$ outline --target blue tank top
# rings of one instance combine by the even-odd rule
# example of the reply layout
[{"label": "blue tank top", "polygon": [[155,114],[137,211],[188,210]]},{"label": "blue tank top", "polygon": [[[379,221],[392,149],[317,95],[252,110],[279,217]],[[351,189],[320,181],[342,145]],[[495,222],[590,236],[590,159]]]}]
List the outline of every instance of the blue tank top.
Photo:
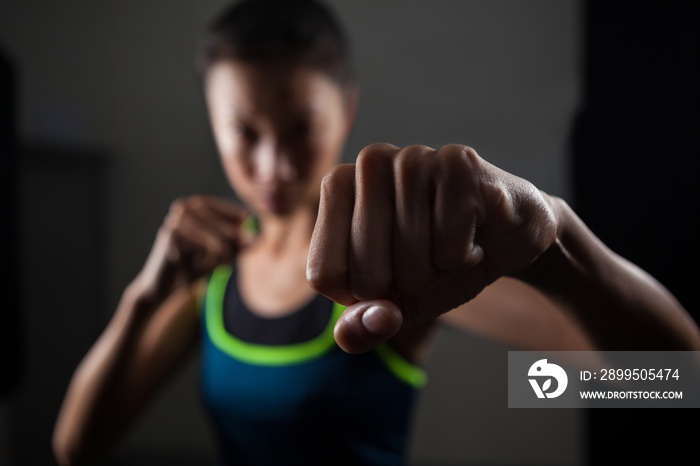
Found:
[{"label": "blue tank top", "polygon": [[425,382],[425,373],[418,367],[404,360],[389,343],[362,355],[350,355],[341,350],[334,341],[333,328],[344,307],[328,301],[332,309],[327,325],[317,336],[290,344],[259,344],[236,337],[224,323],[225,306],[234,301],[226,298],[227,293],[236,292],[237,287],[228,285],[232,280],[232,267],[222,266],[213,271],[203,305],[203,342],[201,384],[203,400],[217,434],[221,465],[291,466],[338,465],[404,465],[412,415],[418,390]]}]

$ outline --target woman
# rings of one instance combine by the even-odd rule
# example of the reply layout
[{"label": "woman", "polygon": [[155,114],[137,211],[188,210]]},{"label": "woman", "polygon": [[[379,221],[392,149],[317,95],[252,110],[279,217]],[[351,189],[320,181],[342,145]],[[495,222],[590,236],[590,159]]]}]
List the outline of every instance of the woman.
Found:
[{"label": "woman", "polygon": [[435,329],[443,322],[485,334],[527,349],[637,349],[700,350],[700,331],[682,307],[658,282],[605,247],[561,199],[542,193],[530,183],[492,166],[467,146],[449,145],[439,148],[377,144],[364,148],[354,164],[337,165],[355,117],[357,89],[344,36],[331,14],[315,2],[255,0],[233,5],[212,24],[197,60],[209,114],[223,168],[242,205],[204,194],[174,201],[143,268],[125,290],[110,323],[76,371],[58,416],[53,448],[60,465],[82,464],[107,451],[189,353],[201,345],[203,397],[219,438],[220,464],[403,464],[415,394],[425,379],[420,368]]}]

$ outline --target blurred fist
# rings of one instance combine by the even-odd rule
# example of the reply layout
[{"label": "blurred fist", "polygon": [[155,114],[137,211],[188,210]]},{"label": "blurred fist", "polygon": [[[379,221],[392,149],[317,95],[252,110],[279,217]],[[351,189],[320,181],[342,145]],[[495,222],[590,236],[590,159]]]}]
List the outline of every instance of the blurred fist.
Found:
[{"label": "blurred fist", "polygon": [[230,201],[212,196],[197,195],[177,200],[172,203],[169,211],[157,235],[144,267],[137,278],[137,282],[144,293],[155,299],[162,299],[179,286],[190,284],[209,273],[218,265],[230,263],[241,248],[251,241],[251,236],[240,226],[249,215],[245,209]]}]

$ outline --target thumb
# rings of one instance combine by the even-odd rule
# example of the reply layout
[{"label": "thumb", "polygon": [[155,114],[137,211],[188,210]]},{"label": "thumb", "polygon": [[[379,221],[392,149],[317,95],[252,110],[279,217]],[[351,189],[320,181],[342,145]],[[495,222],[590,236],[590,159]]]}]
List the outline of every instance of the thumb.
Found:
[{"label": "thumb", "polygon": [[363,353],[375,348],[389,339],[402,327],[403,321],[402,313],[393,302],[386,300],[374,300],[355,303],[347,308],[340,317],[334,329],[334,334],[337,344],[345,351],[352,354]]}]

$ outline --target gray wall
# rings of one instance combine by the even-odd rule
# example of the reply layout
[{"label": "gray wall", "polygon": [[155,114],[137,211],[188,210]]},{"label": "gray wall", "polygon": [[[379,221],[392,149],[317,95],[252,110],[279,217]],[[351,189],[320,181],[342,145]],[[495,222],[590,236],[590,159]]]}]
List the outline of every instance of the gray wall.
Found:
[{"label": "gray wall", "polygon": [[[106,241],[104,308],[95,310],[106,323],[123,287],[139,269],[172,198],[200,191],[230,195],[219,167],[198,88],[190,67],[196,38],[206,20],[226,2],[220,0],[192,1],[178,0],[98,2],[83,0],[18,0],[0,3],[0,44],[15,58],[19,74],[20,133],[24,141],[93,148],[92,152],[110,157],[104,218]],[[546,191],[569,198],[567,138],[579,98],[579,2],[575,0],[351,1],[332,1],[353,38],[362,83],[358,121],[347,148],[348,161],[367,143],[383,141],[400,145],[418,143],[436,146],[451,142],[471,144],[487,160],[528,179]],[[416,464],[584,464],[585,418],[574,410],[508,410],[502,370],[507,349],[474,336],[445,332],[439,339],[428,368],[431,380],[422,397],[416,420],[411,454]],[[121,444],[121,454],[136,451],[209,451],[212,445],[205,420],[197,403],[195,358]],[[10,447],[3,434],[11,428],[6,413],[14,400],[0,401],[0,462]]]}]

